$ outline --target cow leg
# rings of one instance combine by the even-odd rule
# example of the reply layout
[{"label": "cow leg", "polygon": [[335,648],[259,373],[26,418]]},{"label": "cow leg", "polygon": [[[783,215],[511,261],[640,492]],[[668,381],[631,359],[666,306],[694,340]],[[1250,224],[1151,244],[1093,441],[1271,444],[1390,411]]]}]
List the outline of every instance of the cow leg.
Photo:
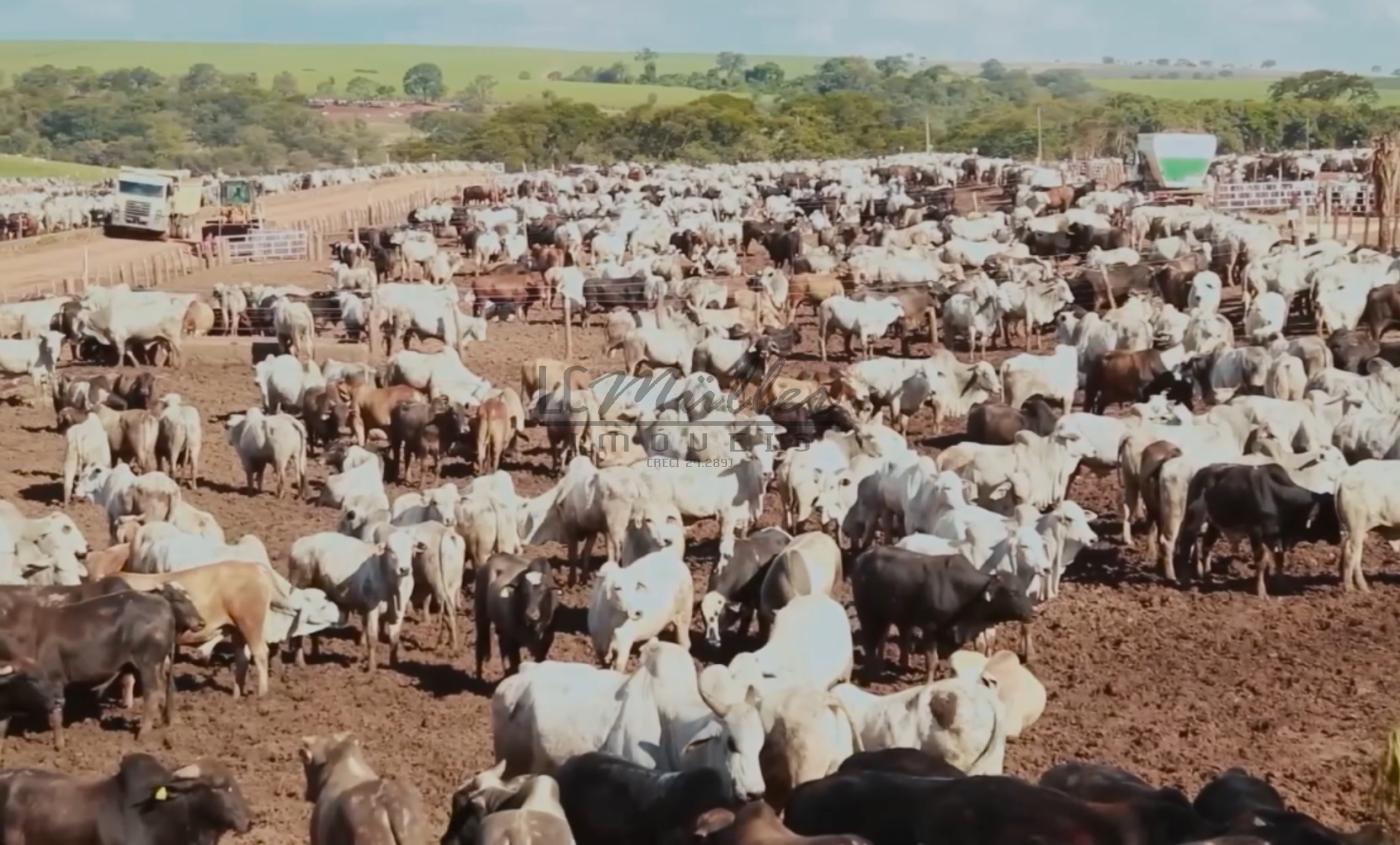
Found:
[{"label": "cow leg", "polygon": [[455,654],[458,648],[458,632],[456,614],[455,597],[449,593],[442,597],[443,622],[447,633],[451,652]]},{"label": "cow leg", "polygon": [[1273,550],[1270,546],[1255,538],[1251,538],[1251,544],[1256,572],[1256,595],[1261,598],[1267,598],[1267,565],[1270,561],[1266,561],[1266,555],[1272,558]]},{"label": "cow leg", "polygon": [[[863,668],[863,675],[868,682],[874,682],[879,676],[883,662],[883,645],[888,629],[888,625],[882,624],[871,624],[869,631],[865,630],[865,623],[861,622],[862,636],[865,654],[865,662]],[[763,627],[762,614],[760,614],[760,636],[763,636]]]},{"label": "cow leg", "polygon": [[1343,591],[1357,590],[1363,592],[1369,591],[1369,587],[1365,579],[1362,558],[1363,546],[1367,531],[1347,530],[1345,534],[1343,547],[1339,556],[1341,562]]},{"label": "cow leg", "polygon": [[1208,525],[1203,533],[1197,555],[1195,571],[1198,579],[1204,579],[1210,576],[1213,568],[1213,549],[1219,538],[1219,532],[1212,526]]},{"label": "cow leg", "polygon": [[128,672],[123,672],[120,677],[122,688],[122,704],[124,709],[130,711],[134,706],[134,692],[136,680],[136,676]]},{"label": "cow leg", "polygon": [[362,615],[363,623],[363,635],[366,646],[366,658],[365,671],[373,672],[377,666],[376,659],[376,654],[380,630],[380,612],[377,606]]},{"label": "cow leg", "polygon": [[[60,752],[64,750],[63,711],[64,700],[58,697],[51,705],[48,712],[50,729],[53,734],[55,750]],[[138,741],[140,738],[140,728],[138,728]]]}]

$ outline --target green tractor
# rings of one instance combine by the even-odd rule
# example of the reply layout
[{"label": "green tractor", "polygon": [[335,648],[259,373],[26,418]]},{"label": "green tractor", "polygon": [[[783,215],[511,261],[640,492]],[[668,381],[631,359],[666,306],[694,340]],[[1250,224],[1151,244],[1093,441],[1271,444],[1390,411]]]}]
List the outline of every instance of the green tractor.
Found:
[{"label": "green tractor", "polygon": [[204,222],[201,233],[203,238],[238,235],[244,235],[261,228],[263,222],[260,215],[257,185],[250,179],[224,179],[219,183],[218,204],[212,217]]}]

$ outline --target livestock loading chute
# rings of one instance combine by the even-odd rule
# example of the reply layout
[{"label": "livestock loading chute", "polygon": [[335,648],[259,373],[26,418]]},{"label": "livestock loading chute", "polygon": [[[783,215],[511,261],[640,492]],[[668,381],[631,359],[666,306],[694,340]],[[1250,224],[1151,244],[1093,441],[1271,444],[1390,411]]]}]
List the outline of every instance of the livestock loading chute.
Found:
[{"label": "livestock loading chute", "polygon": [[202,204],[202,186],[199,180],[192,179],[189,170],[166,170],[142,168],[123,168],[118,175],[116,191],[116,209],[104,228],[104,234],[111,236],[154,236],[163,240],[169,237],[193,239],[194,219]]}]

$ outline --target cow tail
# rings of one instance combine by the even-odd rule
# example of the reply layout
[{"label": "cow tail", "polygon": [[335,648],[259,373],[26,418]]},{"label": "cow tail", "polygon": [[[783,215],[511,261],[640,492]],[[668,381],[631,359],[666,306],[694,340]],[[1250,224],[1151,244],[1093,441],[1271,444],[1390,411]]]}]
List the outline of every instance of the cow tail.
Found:
[{"label": "cow tail", "polygon": [[1208,515],[1208,511],[1203,486],[1196,484],[1194,478],[1188,490],[1188,503],[1177,539],[1176,547],[1172,550],[1174,566],[1178,569],[1178,578],[1185,571],[1184,567],[1189,560],[1190,553],[1197,540]]},{"label": "cow tail", "polygon": [[307,482],[307,455],[308,449],[306,429],[301,420],[294,420],[295,426],[299,439],[297,451],[294,457],[295,465],[298,475],[298,482],[301,496],[305,498]]}]

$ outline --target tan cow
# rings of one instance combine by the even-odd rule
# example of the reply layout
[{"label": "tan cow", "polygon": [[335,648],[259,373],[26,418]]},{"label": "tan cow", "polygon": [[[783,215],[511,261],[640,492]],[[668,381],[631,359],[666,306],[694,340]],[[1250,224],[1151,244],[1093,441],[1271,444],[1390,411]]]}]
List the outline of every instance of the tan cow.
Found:
[{"label": "tan cow", "polygon": [[267,694],[269,649],[264,637],[265,625],[273,597],[278,591],[271,570],[259,563],[235,561],[216,563],[176,572],[157,574],[119,573],[120,577],[136,591],[154,592],[173,587],[183,591],[198,611],[204,623],[203,629],[185,632],[179,637],[182,645],[199,646],[222,638],[225,626],[234,627],[235,683],[233,690],[235,697],[247,692],[248,651],[258,675],[257,694],[261,697]]}]

